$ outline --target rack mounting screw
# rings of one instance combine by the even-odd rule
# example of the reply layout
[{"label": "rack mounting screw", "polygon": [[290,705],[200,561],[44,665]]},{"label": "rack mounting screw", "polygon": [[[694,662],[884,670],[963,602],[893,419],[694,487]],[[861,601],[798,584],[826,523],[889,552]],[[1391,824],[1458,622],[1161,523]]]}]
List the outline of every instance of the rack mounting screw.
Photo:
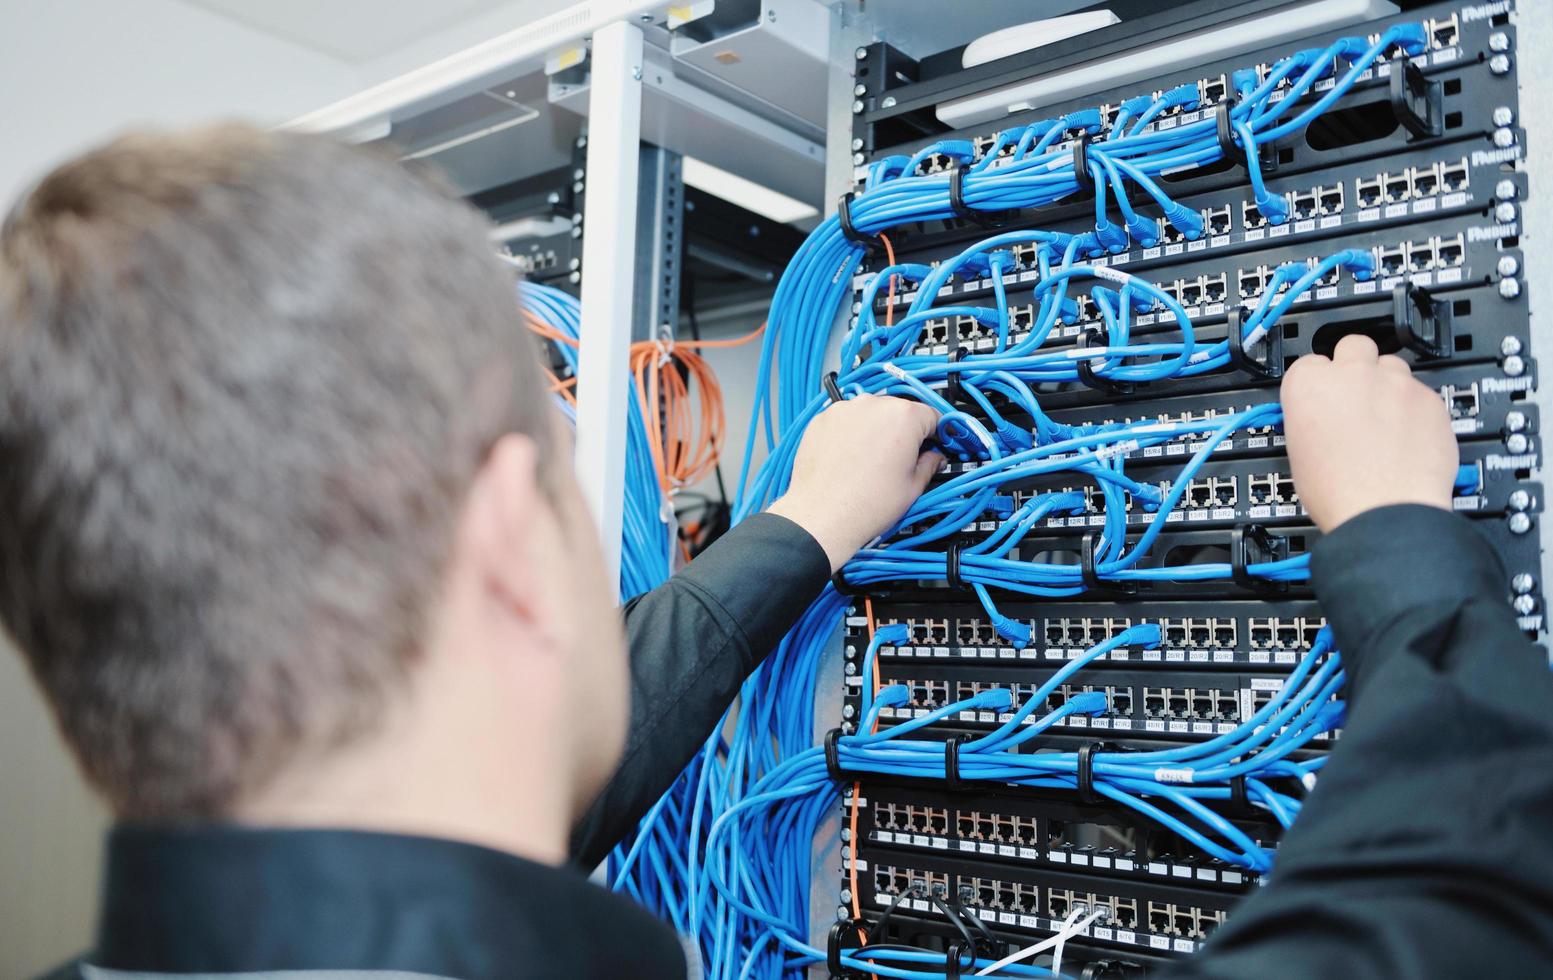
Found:
[{"label": "rack mounting screw", "polygon": [[1514,131],[1508,128],[1500,128],[1495,130],[1492,140],[1497,148],[1508,148],[1514,145],[1515,141],[1515,135]]},{"label": "rack mounting screw", "polygon": [[1517,377],[1524,373],[1525,369],[1525,364],[1522,358],[1516,354],[1505,358],[1502,367],[1503,372],[1510,377]]},{"label": "rack mounting screw", "polygon": [[851,149],[855,151],[861,151],[865,142],[860,138],[854,138],[851,142]]},{"label": "rack mounting screw", "polygon": [[[1529,441],[1525,433],[1512,433],[1505,436],[1504,441],[1507,451],[1514,455],[1524,454],[1529,448]],[[1526,507],[1516,507],[1514,503],[1515,498],[1513,492],[1510,499],[1512,509],[1522,510]]]},{"label": "rack mounting screw", "polygon": [[1502,298],[1509,299],[1513,299],[1519,296],[1521,290],[1518,280],[1514,278],[1505,278],[1500,280],[1498,287],[1498,291]]},{"label": "rack mounting screw", "polygon": [[1535,612],[1537,608],[1537,602],[1534,596],[1528,595],[1519,595],[1514,598],[1512,605],[1516,612],[1522,615],[1529,615]]},{"label": "rack mounting screw", "polygon": [[1505,426],[1506,430],[1512,433],[1519,432],[1525,429],[1527,422],[1527,418],[1523,412],[1512,410],[1505,415]]},{"label": "rack mounting screw", "polygon": [[1532,519],[1525,512],[1517,512],[1510,515],[1507,522],[1508,527],[1512,534],[1521,535],[1526,533],[1532,529]]},{"label": "rack mounting screw", "polygon": [[866,47],[859,47],[855,49],[855,58],[858,60],[865,60],[869,52]]},{"label": "rack mounting screw", "polygon": [[[854,97],[861,97],[867,94],[867,87],[861,83],[854,86]],[[1507,125],[1508,123],[1503,124]]]},{"label": "rack mounting screw", "polygon": [[1510,71],[1511,63],[1510,57],[1506,54],[1495,54],[1489,60],[1489,67],[1492,74],[1499,75],[1505,75]]},{"label": "rack mounting screw", "polygon": [[838,906],[836,912],[836,917],[838,921],[846,921],[850,918],[848,910],[845,906]]},{"label": "rack mounting screw", "polygon": [[886,96],[882,102],[882,107],[887,109],[894,107],[897,103],[896,97],[890,96]]},{"label": "rack mounting screw", "polygon": [[1508,35],[1502,31],[1496,31],[1489,36],[1488,43],[1489,49],[1494,52],[1504,52],[1509,50],[1510,42]]},{"label": "rack mounting screw", "polygon": [[853,154],[852,161],[854,165],[862,165],[865,159],[864,155],[860,152]]},{"label": "rack mounting screw", "polygon": [[855,713],[855,709],[853,705],[848,704],[843,706],[843,709],[842,713],[843,717],[849,719],[853,717]]},{"label": "rack mounting screw", "polygon": [[1531,592],[1535,586],[1536,582],[1534,576],[1529,573],[1522,572],[1515,575],[1512,579],[1511,583],[1513,591],[1519,594],[1523,595]]},{"label": "rack mounting screw", "polygon": [[865,104],[860,100],[855,100],[852,104],[852,110],[854,114],[858,114],[862,112]]},{"label": "rack mounting screw", "polygon": [[1516,275],[1519,270],[1519,263],[1515,256],[1507,254],[1501,257],[1496,264],[1496,268],[1499,275],[1503,277],[1511,277]]},{"label": "rack mounting screw", "polygon": [[1513,200],[1517,195],[1517,189],[1515,184],[1512,180],[1504,179],[1498,182],[1495,187],[1495,196],[1501,200]]},{"label": "rack mounting screw", "polygon": [[1502,201],[1495,205],[1494,214],[1495,220],[1501,223],[1510,223],[1515,221],[1516,217],[1516,208],[1514,203],[1509,201]]},{"label": "rack mounting screw", "polygon": [[1495,126],[1500,127],[1507,127],[1511,125],[1514,120],[1514,114],[1512,109],[1507,106],[1497,106],[1492,113],[1492,120]]},{"label": "rack mounting screw", "polygon": [[1530,508],[1531,502],[1531,498],[1529,492],[1523,489],[1518,489],[1511,492],[1507,501],[1510,508],[1516,511],[1524,511]]}]

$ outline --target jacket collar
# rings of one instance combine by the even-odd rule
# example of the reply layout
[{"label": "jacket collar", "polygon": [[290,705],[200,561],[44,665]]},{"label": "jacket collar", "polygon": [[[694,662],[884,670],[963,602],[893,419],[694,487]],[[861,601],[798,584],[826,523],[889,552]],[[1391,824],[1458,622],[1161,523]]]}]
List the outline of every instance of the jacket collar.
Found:
[{"label": "jacket collar", "polygon": [[513,977],[634,977],[683,979],[687,972],[684,954],[673,932],[637,905],[591,884],[576,869],[552,867],[479,846],[442,839],[352,831],[251,829],[228,826],[120,826],[109,833],[104,899],[92,964],[118,970],[173,973],[228,973],[310,969],[407,971],[474,980],[508,980]]}]

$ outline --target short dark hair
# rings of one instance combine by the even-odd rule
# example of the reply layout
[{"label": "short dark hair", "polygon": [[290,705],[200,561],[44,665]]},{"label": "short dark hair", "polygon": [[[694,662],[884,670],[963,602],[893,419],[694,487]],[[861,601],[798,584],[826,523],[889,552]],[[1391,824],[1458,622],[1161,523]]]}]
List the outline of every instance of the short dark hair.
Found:
[{"label": "short dark hair", "polygon": [[88,777],[121,815],[149,820],[220,816],[296,758],[343,745],[371,729],[407,675],[441,583],[464,498],[489,448],[503,433],[521,430],[548,447],[551,410],[517,309],[512,276],[499,265],[479,214],[388,157],[319,137],[227,125],[127,135],[55,169],[13,208],[0,233],[0,617],[22,651]]}]

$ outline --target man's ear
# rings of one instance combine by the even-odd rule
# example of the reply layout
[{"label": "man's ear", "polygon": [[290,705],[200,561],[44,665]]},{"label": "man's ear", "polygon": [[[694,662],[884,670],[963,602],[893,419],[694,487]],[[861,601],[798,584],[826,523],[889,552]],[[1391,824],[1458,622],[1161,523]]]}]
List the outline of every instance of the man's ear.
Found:
[{"label": "man's ear", "polygon": [[497,440],[473,482],[463,544],[482,587],[509,612],[541,631],[550,620],[549,593],[543,580],[546,554],[560,542],[554,509],[540,482],[538,446],[527,435],[508,434]]}]

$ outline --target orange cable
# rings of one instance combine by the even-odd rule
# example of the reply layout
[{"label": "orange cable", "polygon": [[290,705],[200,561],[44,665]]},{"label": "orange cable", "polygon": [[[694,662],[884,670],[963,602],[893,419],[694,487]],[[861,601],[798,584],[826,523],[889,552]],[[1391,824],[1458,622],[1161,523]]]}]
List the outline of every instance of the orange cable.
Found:
[{"label": "orange cable", "polygon": [[[888,289],[887,296],[886,323],[887,327],[893,326],[896,275],[892,273],[887,284]],[[879,236],[885,248],[888,263],[893,266],[896,262],[892,244],[887,235],[880,232]]]},{"label": "orange cable", "polygon": [[700,348],[729,348],[746,344],[761,336],[766,328],[765,324],[747,335],[726,340],[686,341],[666,340],[638,342],[632,345],[629,364],[637,385],[637,395],[647,431],[649,448],[662,490],[667,494],[705,479],[715,470],[726,442],[726,421],[721,388],[713,368],[696,350]]}]

